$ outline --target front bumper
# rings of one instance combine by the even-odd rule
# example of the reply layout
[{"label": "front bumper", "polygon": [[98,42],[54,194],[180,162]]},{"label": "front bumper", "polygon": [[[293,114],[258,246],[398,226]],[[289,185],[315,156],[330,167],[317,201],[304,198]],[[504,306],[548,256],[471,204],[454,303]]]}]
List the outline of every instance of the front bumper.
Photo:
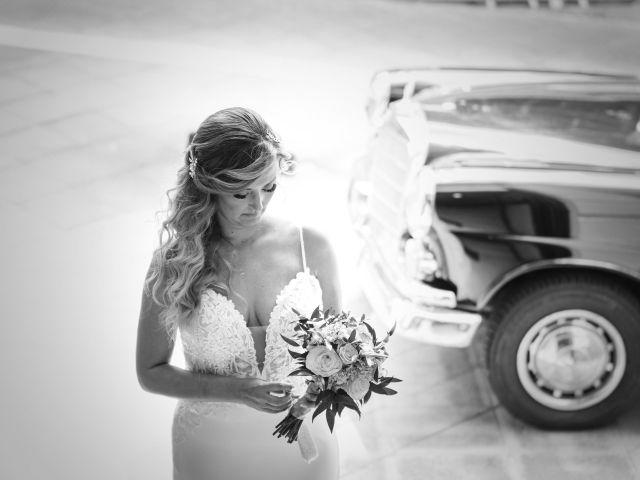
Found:
[{"label": "front bumper", "polygon": [[423,342],[448,347],[468,347],[481,321],[479,314],[456,309],[457,302],[454,292],[434,288],[420,282],[408,281],[404,278],[394,278],[391,269],[385,267],[383,257],[376,252],[375,244],[367,242],[358,263],[358,271],[362,288],[373,308],[376,318],[382,323],[389,327],[396,323],[396,332],[403,336]]}]

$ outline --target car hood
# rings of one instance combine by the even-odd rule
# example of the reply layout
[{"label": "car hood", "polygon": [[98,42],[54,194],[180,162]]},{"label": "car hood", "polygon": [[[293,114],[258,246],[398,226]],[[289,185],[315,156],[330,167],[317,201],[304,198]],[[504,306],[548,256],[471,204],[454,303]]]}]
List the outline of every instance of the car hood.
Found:
[{"label": "car hood", "polygon": [[428,163],[437,168],[446,168],[454,166],[499,167],[565,170],[577,170],[597,172],[610,172],[640,174],[640,153],[630,150],[540,135],[473,127],[469,128],[434,123],[430,123]]},{"label": "car hood", "polygon": [[603,96],[613,99],[621,96],[627,99],[631,97],[640,99],[640,82],[637,77],[630,75],[607,74],[591,72],[523,69],[489,68],[450,67],[440,68],[397,69],[381,71],[374,75],[372,86],[379,91],[388,89],[389,101],[393,101],[402,97],[405,87],[409,86],[412,93],[422,100],[426,100],[430,97],[438,97],[463,93],[471,95],[474,91],[481,95],[502,93],[506,95],[523,94],[531,96],[544,95],[556,95],[564,97],[571,96],[577,98],[584,97]]}]

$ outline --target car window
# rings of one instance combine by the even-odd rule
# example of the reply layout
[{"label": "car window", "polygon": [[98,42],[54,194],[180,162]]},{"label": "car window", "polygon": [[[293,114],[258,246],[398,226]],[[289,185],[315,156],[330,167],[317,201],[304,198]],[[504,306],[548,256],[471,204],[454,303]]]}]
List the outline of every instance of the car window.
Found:
[{"label": "car window", "polygon": [[640,102],[630,101],[602,101],[544,98],[462,98],[447,102],[447,108],[431,103],[423,103],[428,118],[471,126],[495,128],[549,135],[633,150],[640,151]]}]

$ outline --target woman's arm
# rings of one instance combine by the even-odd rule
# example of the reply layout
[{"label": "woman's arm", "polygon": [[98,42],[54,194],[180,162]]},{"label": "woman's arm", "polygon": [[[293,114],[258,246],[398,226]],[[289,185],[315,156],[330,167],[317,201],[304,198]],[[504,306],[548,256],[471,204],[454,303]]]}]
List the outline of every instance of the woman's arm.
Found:
[{"label": "woman's arm", "polygon": [[[136,364],[138,380],[143,389],[155,393],[180,398],[243,403],[262,411],[279,412],[287,409],[291,402],[291,385],[278,382],[266,382],[257,378],[243,378],[192,372],[174,366],[169,363],[174,347],[174,343],[159,320],[162,307],[154,301],[149,292],[143,289],[137,337]],[[281,393],[285,392],[285,396],[275,396],[270,392]]]}]

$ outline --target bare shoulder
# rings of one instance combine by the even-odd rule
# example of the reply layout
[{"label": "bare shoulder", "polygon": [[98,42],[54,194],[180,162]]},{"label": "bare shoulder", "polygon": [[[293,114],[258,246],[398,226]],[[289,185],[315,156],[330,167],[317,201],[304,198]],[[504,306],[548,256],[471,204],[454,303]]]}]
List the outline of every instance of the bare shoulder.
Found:
[{"label": "bare shoulder", "polygon": [[295,223],[285,219],[277,218],[273,218],[268,219],[266,224],[269,232],[268,238],[270,239],[269,243],[276,242],[278,246],[291,251],[295,251],[299,252],[300,238],[300,233],[302,229],[305,253],[309,267],[313,270],[321,270],[325,267],[329,267],[335,262],[334,257],[334,252],[331,243],[325,234],[317,229],[306,226],[301,226]]},{"label": "bare shoulder", "polygon": [[331,308],[337,311],[341,310],[341,289],[336,256],[332,246],[329,240],[325,234],[313,228],[305,227],[303,230],[304,244],[307,260],[308,267],[316,277],[320,283],[324,308]]},{"label": "bare shoulder", "polygon": [[310,264],[322,265],[329,261],[333,263],[334,252],[331,243],[325,234],[317,229],[305,226],[303,229],[303,235],[305,246],[305,251]]}]

